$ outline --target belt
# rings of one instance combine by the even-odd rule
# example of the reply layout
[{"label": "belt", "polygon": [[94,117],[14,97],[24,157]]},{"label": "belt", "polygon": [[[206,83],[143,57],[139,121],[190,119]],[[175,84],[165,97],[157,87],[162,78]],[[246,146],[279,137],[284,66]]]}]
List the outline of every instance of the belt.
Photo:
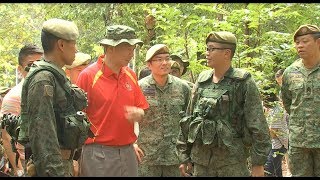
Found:
[{"label": "belt", "polygon": [[61,155],[63,160],[69,160],[73,159],[73,158],[75,151],[76,150],[64,149],[60,149]]}]

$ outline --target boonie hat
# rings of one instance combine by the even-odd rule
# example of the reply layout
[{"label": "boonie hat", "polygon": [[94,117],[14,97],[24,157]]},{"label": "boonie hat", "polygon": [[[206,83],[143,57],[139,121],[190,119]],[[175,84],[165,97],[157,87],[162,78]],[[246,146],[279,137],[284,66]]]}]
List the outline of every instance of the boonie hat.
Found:
[{"label": "boonie hat", "polygon": [[179,63],[175,61],[172,61],[171,64],[171,69],[177,69],[181,70],[180,67]]},{"label": "boonie hat", "polygon": [[61,19],[54,18],[46,21],[43,24],[42,30],[51,34],[59,38],[66,40],[75,40],[78,38],[79,34],[78,28],[77,27],[74,22],[69,21]]},{"label": "boonie hat", "polygon": [[307,25],[302,25],[298,28],[294,34],[294,42],[298,36],[301,36],[309,34],[319,34],[320,36],[320,31],[319,27],[315,26],[317,25],[305,24]]},{"label": "boonie hat", "polygon": [[169,48],[164,44],[157,44],[153,46],[147,51],[146,56],[145,62],[149,61],[151,59],[156,55],[161,54],[169,54]]},{"label": "boonie hat", "polygon": [[105,39],[102,39],[99,43],[103,45],[117,46],[118,45],[121,43],[125,42],[130,44],[131,45],[139,44],[141,47],[143,44],[143,42],[136,37],[135,31],[133,28],[123,25],[111,25],[113,26],[108,26],[106,29],[106,34]]},{"label": "boonie hat", "polygon": [[214,42],[226,44],[232,44],[236,45],[236,43],[237,39],[236,39],[235,35],[230,32],[225,31],[222,31],[218,32],[213,32],[209,33],[206,39],[206,43],[210,42]]},{"label": "boonie hat", "polygon": [[179,55],[174,55],[176,54],[172,55],[171,56],[172,60],[175,61],[181,61],[184,67],[182,74],[183,76],[186,72],[187,70],[187,66],[188,67],[190,63],[186,60],[183,60],[181,56]]},{"label": "boonie hat", "polygon": [[83,53],[81,52],[77,52],[75,55],[75,59],[72,64],[73,65],[66,65],[64,66],[68,69],[71,69],[78,66],[82,65],[86,65],[90,62],[91,58],[92,57],[88,54]]}]

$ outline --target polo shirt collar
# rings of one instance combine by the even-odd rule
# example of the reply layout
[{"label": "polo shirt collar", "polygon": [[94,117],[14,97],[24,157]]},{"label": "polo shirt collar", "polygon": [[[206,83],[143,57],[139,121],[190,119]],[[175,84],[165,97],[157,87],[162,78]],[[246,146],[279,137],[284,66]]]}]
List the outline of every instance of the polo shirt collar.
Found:
[{"label": "polo shirt collar", "polygon": [[[104,64],[103,63],[105,55],[101,55],[101,57],[100,55],[97,62],[99,69],[103,70],[102,69],[102,66],[104,66],[103,71],[103,75],[107,77],[114,75],[116,74],[106,65]],[[123,73],[124,71],[122,70],[126,67],[122,67],[120,70],[119,75]]]}]

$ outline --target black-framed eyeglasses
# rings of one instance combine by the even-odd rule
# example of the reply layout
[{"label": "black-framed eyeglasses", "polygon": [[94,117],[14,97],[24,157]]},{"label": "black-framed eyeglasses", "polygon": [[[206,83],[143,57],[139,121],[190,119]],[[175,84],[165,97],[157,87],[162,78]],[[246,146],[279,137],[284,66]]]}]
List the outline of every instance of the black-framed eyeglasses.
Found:
[{"label": "black-framed eyeglasses", "polygon": [[221,50],[230,49],[228,48],[219,48],[209,47],[211,48],[207,47],[206,50],[208,52],[212,52],[216,50]]}]

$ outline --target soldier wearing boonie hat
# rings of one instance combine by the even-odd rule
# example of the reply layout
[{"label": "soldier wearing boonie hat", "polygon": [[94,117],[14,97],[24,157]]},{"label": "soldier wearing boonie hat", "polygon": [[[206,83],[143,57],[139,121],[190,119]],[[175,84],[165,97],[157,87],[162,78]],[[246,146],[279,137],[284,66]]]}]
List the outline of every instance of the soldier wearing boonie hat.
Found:
[{"label": "soldier wearing boonie hat", "polygon": [[90,60],[91,62],[91,56],[88,54],[80,52],[77,52],[75,55],[75,59],[72,64],[73,65],[66,65],[64,66],[68,69],[71,69],[78,66],[82,65],[86,65],[89,64]]},{"label": "soldier wearing boonie hat", "polygon": [[[265,118],[257,86],[249,72],[238,68],[233,68],[231,62],[236,48],[237,40],[234,33],[223,31],[209,33],[205,39],[206,47],[206,57],[208,65],[212,69],[204,71],[200,73],[193,89],[192,99],[189,103],[187,116],[180,120],[180,130],[177,142],[176,149],[180,162],[180,171],[183,176],[190,176],[189,171],[193,164],[193,174],[196,176],[236,176],[234,177],[250,176],[250,172],[247,163],[248,155],[251,155],[252,171],[251,176],[264,176],[264,164],[271,149],[271,142],[267,122]],[[249,153],[247,151],[248,147],[256,150]],[[241,125],[246,123],[246,127]],[[233,138],[236,136],[240,138]]]},{"label": "soldier wearing boonie hat", "polygon": [[[123,25],[112,25],[106,27],[106,32],[105,37],[98,43],[104,48],[104,54],[98,57],[97,61],[93,63],[82,71],[79,75],[76,84],[87,92],[88,98],[88,106],[86,109],[88,117],[91,122],[91,129],[96,136],[93,138],[88,138],[86,142],[82,147],[80,170],[79,176],[128,176],[135,177],[138,173],[138,160],[140,160],[139,152],[139,148],[135,153],[136,146],[133,143],[137,140],[138,132],[134,128],[144,115],[144,109],[147,109],[149,106],[137,82],[137,77],[134,71],[128,67],[128,64],[134,56],[134,51],[137,45],[143,46],[143,42],[137,38],[134,28]],[[112,156],[107,155],[103,158],[92,158],[92,151],[107,152]],[[91,168],[98,166],[102,168]]]},{"label": "soldier wearing boonie hat", "polygon": [[87,67],[91,60],[91,56],[88,54],[80,52],[77,52],[75,55],[75,59],[72,64],[73,65],[65,65],[65,70],[66,74],[70,79],[72,83],[76,83],[76,81],[80,72],[85,68]]},{"label": "soldier wearing boonie hat", "polygon": [[[320,126],[319,122],[320,116],[319,109],[320,103],[319,99],[320,95],[319,89],[320,85],[319,81],[320,75],[320,30],[317,25],[305,24],[298,27],[293,36],[294,44],[296,51],[300,58],[294,61],[291,65],[287,67],[283,73],[282,79],[281,94],[284,107],[286,111],[290,114],[289,119],[289,138],[289,149],[288,154],[290,166],[290,170],[293,177],[303,176],[308,177],[318,176],[320,174],[320,170],[315,162],[320,162],[320,150],[319,152],[320,142],[319,140],[320,136],[319,132]],[[306,159],[305,157],[311,157]]]},{"label": "soldier wearing boonie hat", "polygon": [[178,170],[179,164],[175,151],[175,141],[173,141],[178,135],[179,126],[178,123],[181,117],[178,113],[185,112],[190,98],[191,90],[187,83],[181,79],[170,74],[171,70],[171,63],[175,63],[173,67],[178,67],[180,72],[179,64],[175,61],[171,61],[170,55],[170,51],[167,45],[163,44],[155,44],[148,49],[146,54],[145,61],[146,64],[151,71],[151,75],[139,80],[138,82],[150,106],[143,120],[139,125],[141,129],[137,143],[144,151],[143,163],[140,164],[139,169],[139,176],[146,177],[154,177],[158,176],[169,177],[176,177],[180,176],[179,169]]},{"label": "soldier wearing boonie hat", "polygon": [[[87,106],[87,101],[85,92],[79,88],[71,85],[70,81],[68,81],[65,73],[62,69],[64,65],[71,65],[74,61],[77,50],[76,41],[79,35],[78,29],[74,22],[61,19],[54,18],[48,20],[43,23],[41,34],[41,41],[44,52],[44,54],[41,60],[33,63],[26,77],[22,88],[21,97],[21,124],[18,138],[18,142],[25,146],[25,157],[28,176],[73,176],[73,160],[75,150],[83,145],[84,141],[87,137],[88,128],[86,118],[81,119],[77,114]],[[72,128],[67,128],[66,124],[72,124]],[[70,123],[75,119],[79,123]]]},{"label": "soldier wearing boonie hat", "polygon": [[171,70],[170,74],[177,77],[181,77],[180,76],[181,69],[179,63],[175,61],[172,61],[171,64]]},{"label": "soldier wearing boonie hat", "polygon": [[174,54],[172,55],[171,56],[172,60],[178,62],[182,70],[180,73],[180,76],[184,75],[186,73],[187,69],[187,68],[190,64],[189,61],[185,60],[179,55]]}]

